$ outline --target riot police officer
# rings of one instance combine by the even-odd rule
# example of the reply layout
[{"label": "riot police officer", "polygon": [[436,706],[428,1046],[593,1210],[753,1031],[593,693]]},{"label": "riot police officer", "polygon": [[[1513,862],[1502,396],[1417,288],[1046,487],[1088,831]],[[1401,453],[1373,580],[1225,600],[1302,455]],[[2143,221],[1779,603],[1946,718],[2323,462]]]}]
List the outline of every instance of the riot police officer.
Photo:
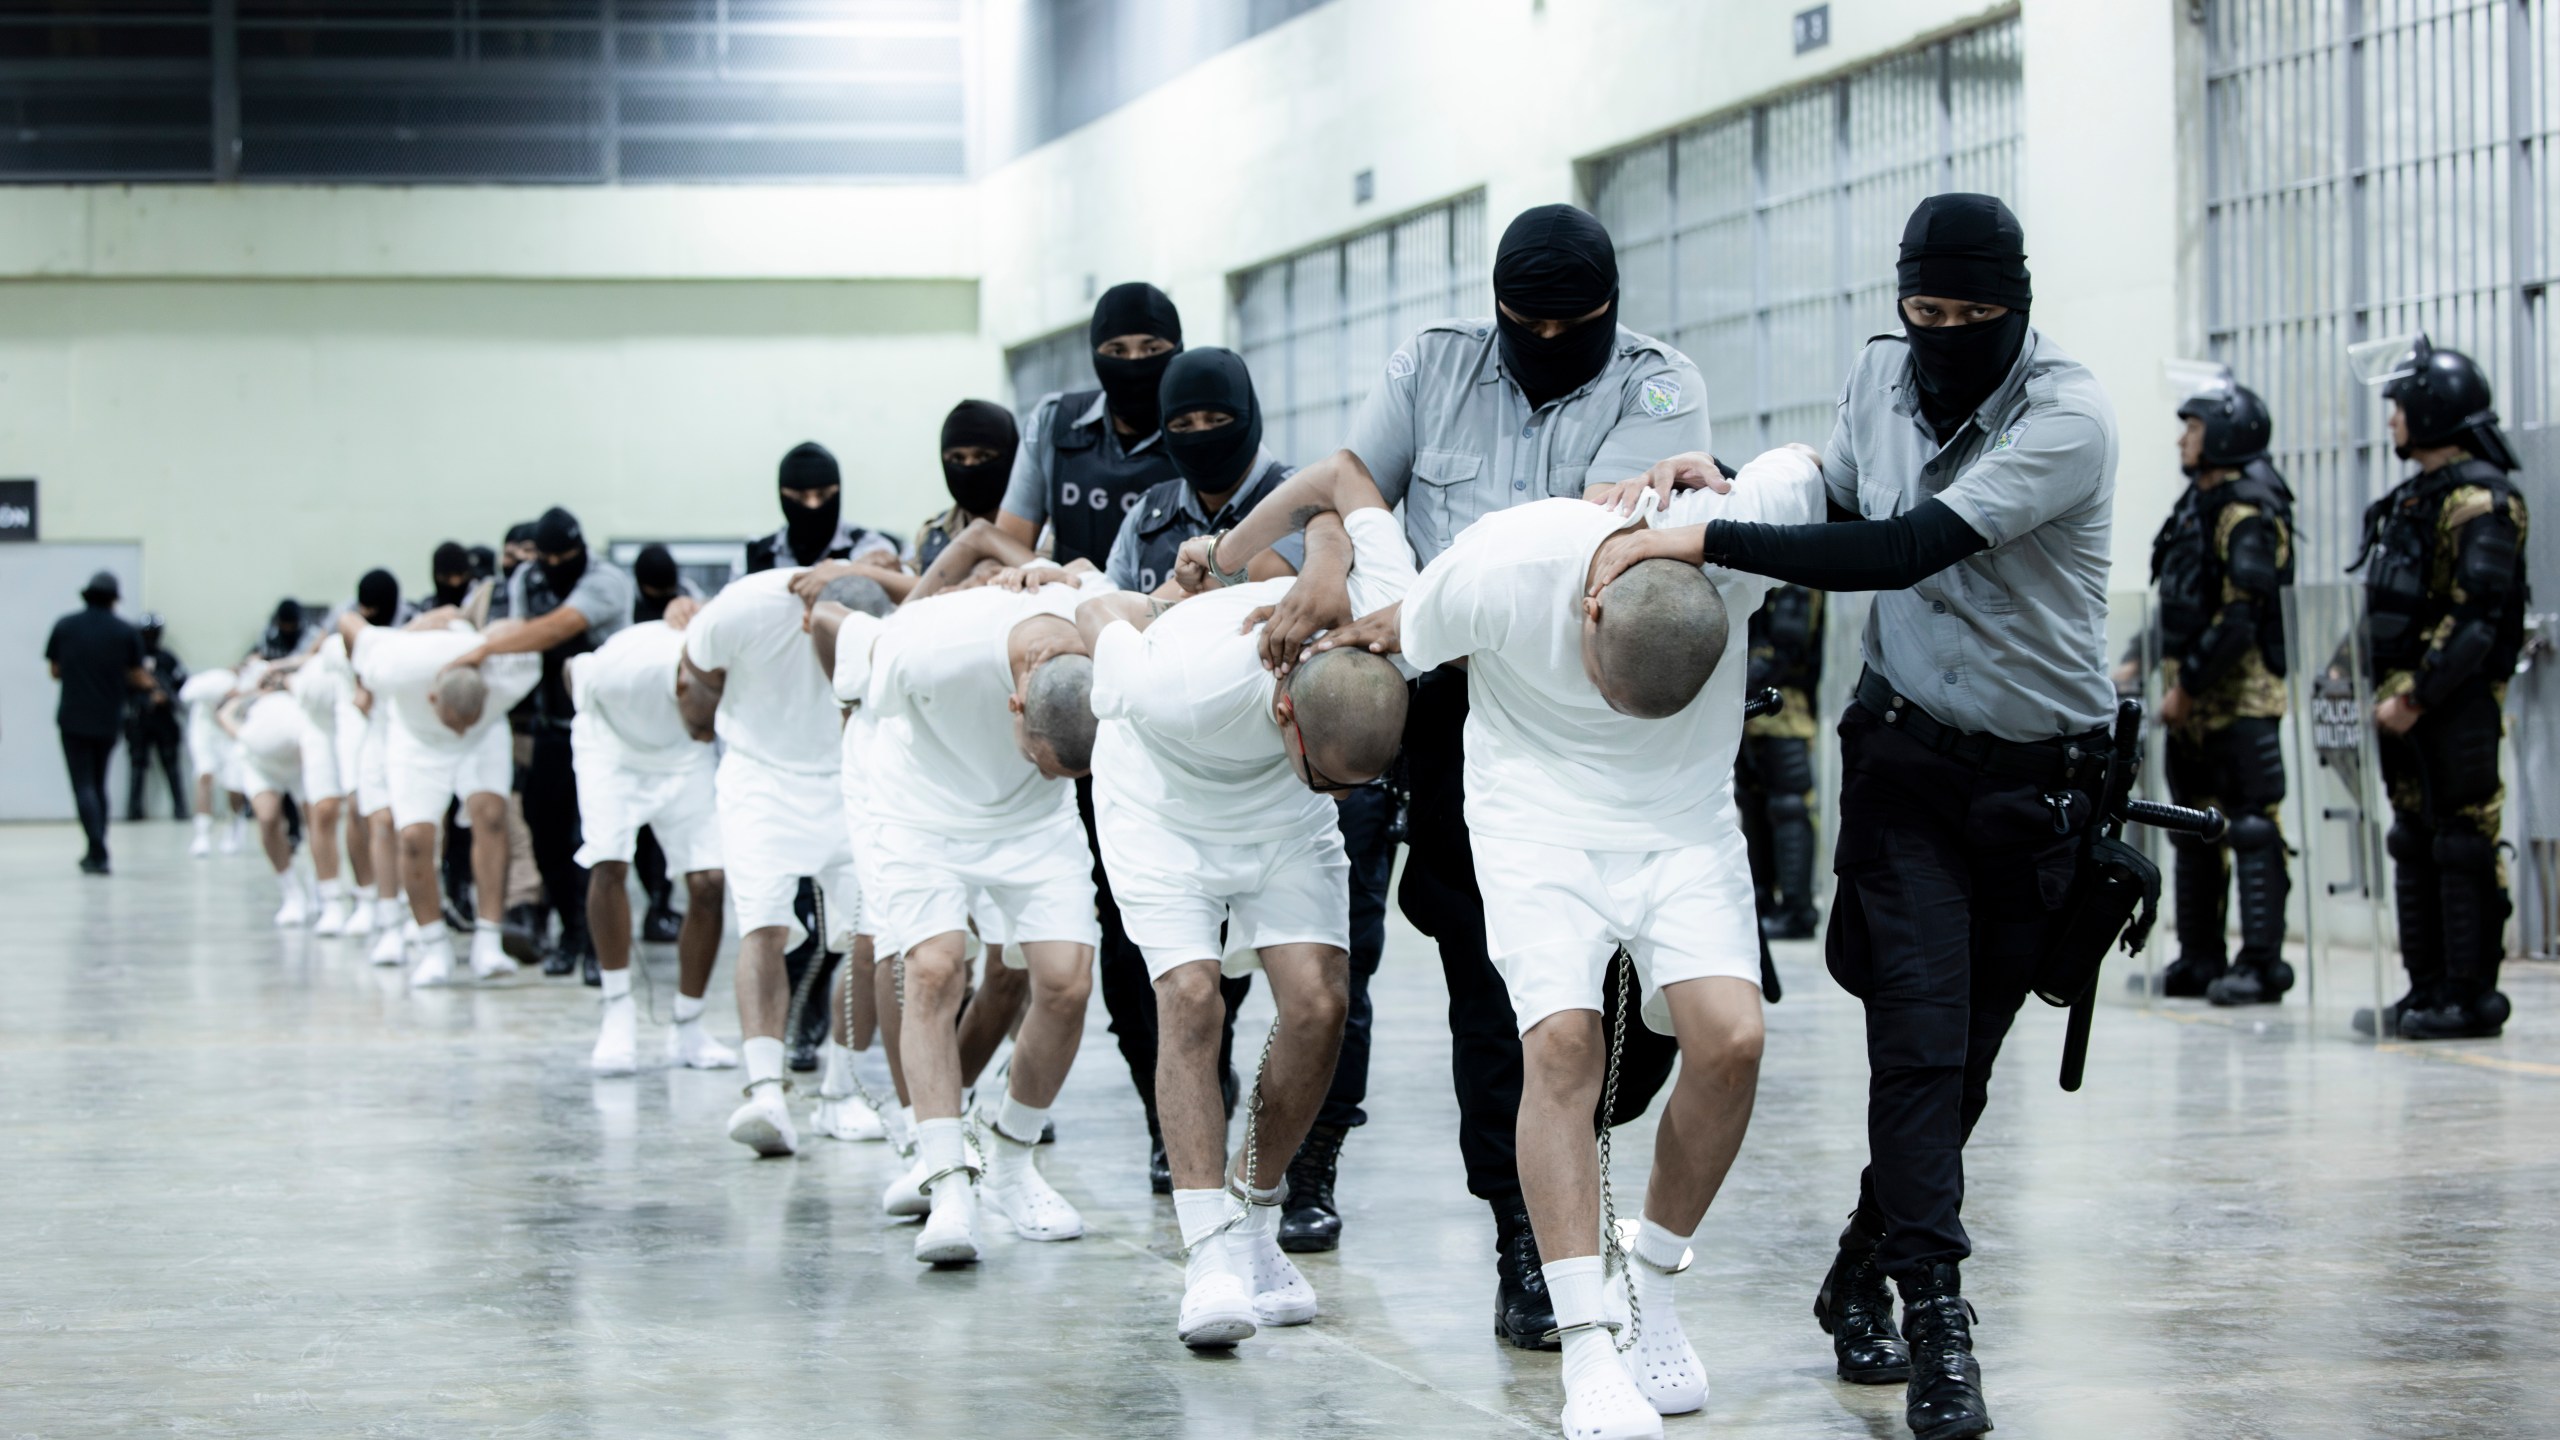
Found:
[{"label": "riot police officer", "polygon": [[2394,820],[2388,835],[2402,955],[2411,990],[2383,1013],[2379,1028],[2416,1041],[2498,1036],[2511,1007],[2497,987],[2509,901],[2498,846],[2504,794],[2499,765],[2504,693],[2522,647],[2527,596],[2523,549],[2529,516],[2511,476],[2519,465],[2501,430],[2488,381],[2471,359],[2419,336],[2384,386],[2396,452],[2420,468],[2366,511],[2363,549],[2351,569],[2363,568],[2378,752]]},{"label": "riot police officer", "polygon": [[[2277,1002],[2293,983],[2293,971],[2281,955],[2290,875],[2278,816],[2286,782],[2280,739],[2288,673],[2282,600],[2293,578],[2291,492],[2267,458],[2272,419],[2258,395],[2227,381],[2191,397],[2180,406],[2182,467],[2191,480],[2154,541],[2151,575],[2159,596],[2159,642],[2165,679],[2159,717],[2167,728],[2166,780],[2177,804],[2220,807],[2231,823],[2225,840],[2215,844],[2183,832],[2172,836],[2178,958],[2161,973],[2162,993],[2234,1005]],[[2226,901],[2236,877],[2242,943],[2236,966],[2226,965]]]},{"label": "riot police officer", "polygon": [[[1838,1374],[1856,1383],[1906,1383],[1906,1422],[1917,1436],[1955,1440],[1991,1430],[1958,1271],[1971,1246],[1961,1219],[1964,1144],[1986,1105],[1990,1072],[2077,877],[2094,797],[2105,790],[2114,697],[2102,654],[2116,454],[2112,409],[2091,373],[2027,323],[2032,294],[2021,226],[2006,204],[1988,195],[1942,194],[1923,200],[1906,223],[1897,270],[1901,332],[1871,338],[1854,364],[1820,466],[1839,522],[1784,527],[1728,522],[1648,532],[1660,553],[1831,590],[1875,590],[1860,679],[1840,724],[1842,777],[1827,965],[1867,1010],[1870,1163],[1814,1312],[1833,1339]],[[1707,456],[1684,454],[1656,464],[1650,485],[1720,484]],[[1897,1327],[1887,1280],[1904,1302]]]},{"label": "riot police officer", "polygon": [[[1051,557],[1062,566],[1080,559],[1105,567],[1124,523],[1151,488],[1181,477],[1162,435],[1160,389],[1169,365],[1182,348],[1181,318],[1171,299],[1151,284],[1130,281],[1107,289],[1096,304],[1088,331],[1099,388],[1050,394],[1035,406],[1021,437],[996,522],[999,528],[1026,546],[1037,546],[1044,525],[1051,534]],[[1144,1108],[1151,1140],[1150,1181],[1156,1193],[1171,1194],[1172,1184],[1156,1121],[1153,1084],[1156,1065],[1155,998],[1142,953],[1128,940],[1099,859],[1093,870],[1102,935],[1097,974],[1110,1026]],[[1097,858],[1091,780],[1076,780],[1079,807]],[[1230,1109],[1238,1088],[1231,1065],[1223,1069]]]},{"label": "riot police officer", "polygon": [[1776,688],[1784,704],[1780,712],[1747,721],[1736,772],[1736,792],[1750,849],[1762,931],[1765,939],[1811,939],[1817,924],[1812,892],[1814,839],[1810,802],[1814,785],[1811,746],[1816,730],[1812,701],[1821,675],[1824,596],[1818,591],[1790,584],[1774,590],[1748,623],[1750,689]]}]

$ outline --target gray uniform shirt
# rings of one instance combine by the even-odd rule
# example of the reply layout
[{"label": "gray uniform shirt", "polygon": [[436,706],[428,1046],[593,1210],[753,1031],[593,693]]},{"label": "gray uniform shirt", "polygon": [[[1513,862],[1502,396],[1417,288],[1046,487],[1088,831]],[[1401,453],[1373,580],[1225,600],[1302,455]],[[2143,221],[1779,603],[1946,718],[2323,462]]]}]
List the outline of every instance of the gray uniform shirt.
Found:
[{"label": "gray uniform shirt", "polygon": [[1427,564],[1473,521],[1493,511],[1557,496],[1580,497],[1588,486],[1631,478],[1670,454],[1708,450],[1711,436],[1702,379],[1686,356],[1662,342],[1619,326],[1608,362],[1593,382],[1535,409],[1502,369],[1497,328],[1490,319],[1445,321],[1425,327],[1388,359],[1384,378],[1363,402],[1346,447],[1360,458],[1390,506],[1401,504],[1405,529],[1418,564]]},{"label": "gray uniform shirt", "polygon": [[591,552],[586,568],[569,595],[557,601],[551,597],[538,563],[529,562],[519,567],[507,582],[508,612],[512,617],[529,620],[544,615],[564,602],[587,621],[587,640],[598,647],[629,623],[638,590],[628,571],[595,557]]},{"label": "gray uniform shirt", "polygon": [[1865,663],[1945,725],[2024,742],[2082,733],[2111,724],[2115,702],[2103,655],[2117,441],[2111,403],[2090,372],[2033,329],[2011,374],[1944,447],[1919,413],[1906,342],[1899,333],[1870,340],[1853,366],[1822,461],[1831,500],[1869,519],[1887,519],[1936,497],[1989,542],[1989,547],[1908,589],[1876,594],[1863,639]]}]

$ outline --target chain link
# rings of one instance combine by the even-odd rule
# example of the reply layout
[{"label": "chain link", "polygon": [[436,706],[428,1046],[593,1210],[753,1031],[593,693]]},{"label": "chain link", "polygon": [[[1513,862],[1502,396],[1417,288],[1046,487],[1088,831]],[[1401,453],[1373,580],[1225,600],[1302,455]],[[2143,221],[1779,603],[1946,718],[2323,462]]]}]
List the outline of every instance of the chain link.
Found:
[{"label": "chain link", "polygon": [[1247,1099],[1247,1119],[1242,1156],[1242,1208],[1222,1225],[1216,1233],[1224,1233],[1245,1223],[1255,1202],[1259,1129],[1263,1106],[1263,1085],[1272,1051],[1281,1027],[1280,1018],[1276,1015],[1267,1034],[1256,1067],[1252,1088]]},{"label": "chain link", "polygon": [[1612,1128],[1629,1007],[1629,982],[1633,967],[1631,959],[1622,949],[1612,959],[1616,1008],[1611,1029],[1597,1141],[1604,1250],[1604,1279],[1613,1272],[1624,1277],[1630,1321],[1612,1343],[1621,1354],[1631,1350],[1637,1342],[1641,1326],[1640,1306],[1632,1270],[1632,1258],[1621,1241],[1611,1184]]}]

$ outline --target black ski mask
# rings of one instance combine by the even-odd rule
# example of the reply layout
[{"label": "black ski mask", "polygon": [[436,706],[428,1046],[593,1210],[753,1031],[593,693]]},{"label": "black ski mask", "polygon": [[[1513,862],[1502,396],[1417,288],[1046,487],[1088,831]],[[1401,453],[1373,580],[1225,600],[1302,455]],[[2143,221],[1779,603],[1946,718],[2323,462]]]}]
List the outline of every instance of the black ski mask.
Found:
[{"label": "black ski mask", "polygon": [[588,558],[581,529],[575,517],[563,508],[553,507],[545,512],[535,526],[533,538],[543,579],[553,598],[565,601],[587,570]]},{"label": "black ski mask", "polygon": [[470,551],[457,542],[447,541],[438,545],[431,562],[431,574],[434,584],[433,600],[437,605],[460,604],[467,594],[474,574],[474,564]]},{"label": "black ski mask", "polygon": [[[949,493],[963,512],[982,518],[994,514],[1003,496],[1019,449],[1019,432],[1011,412],[992,402],[974,399],[961,401],[946,417],[941,432],[942,467]],[[947,453],[957,447],[981,447],[995,451],[992,459],[970,465],[955,464]]]},{"label": "black ski mask", "polygon": [[[537,528],[535,522],[521,522],[509,528],[503,539],[504,550],[511,551],[517,546],[533,542]],[[503,554],[503,578],[510,579],[523,562],[517,555]]]},{"label": "black ski mask", "polygon": [[2017,362],[2026,338],[2032,293],[2019,220],[2001,200],[1986,194],[1950,193],[1928,197],[1912,212],[1903,234],[1898,269],[1898,300],[1926,296],[2006,306],[2007,314],[1978,324],[1925,327],[1905,323],[1922,412],[1943,444],[1999,388]]},{"label": "black ski mask", "polygon": [[[1496,301],[1521,319],[1496,311],[1503,366],[1534,408],[1565,395],[1596,379],[1604,370],[1615,341],[1619,276],[1612,241],[1598,220],[1574,206],[1555,204],[1525,210],[1507,227],[1498,248],[1492,279]],[[1552,338],[1538,336],[1523,320],[1578,320]]]},{"label": "black ski mask", "polygon": [[806,567],[823,559],[837,536],[842,506],[840,469],[834,456],[816,442],[803,442],[784,455],[779,468],[779,490],[825,492],[827,497],[818,505],[803,505],[784,495],[780,502],[786,521],[786,542],[795,563]]},{"label": "black ski mask", "polygon": [[377,626],[390,624],[395,617],[400,601],[397,578],[387,570],[378,568],[368,572],[359,580],[356,591],[357,606],[368,622]]},{"label": "black ski mask", "polygon": [[1221,495],[1232,491],[1248,477],[1260,448],[1263,424],[1247,366],[1237,353],[1217,346],[1181,353],[1168,368],[1160,393],[1161,413],[1168,422],[1196,410],[1230,416],[1229,423],[1209,429],[1184,432],[1167,428],[1162,439],[1175,465],[1196,494]]},{"label": "black ski mask", "polygon": [[681,593],[681,578],[678,565],[665,545],[653,543],[642,548],[633,559],[631,571],[638,592],[634,615],[635,623],[662,619],[667,605]]},{"label": "black ski mask", "polygon": [[[1130,426],[1139,437],[1160,429],[1159,391],[1165,371],[1182,347],[1180,317],[1171,299],[1151,284],[1130,281],[1108,289],[1097,303],[1089,329],[1095,372],[1106,396],[1109,413]],[[1130,334],[1160,337],[1174,345],[1171,351],[1142,359],[1117,358],[1100,354],[1100,346],[1113,339]]]}]

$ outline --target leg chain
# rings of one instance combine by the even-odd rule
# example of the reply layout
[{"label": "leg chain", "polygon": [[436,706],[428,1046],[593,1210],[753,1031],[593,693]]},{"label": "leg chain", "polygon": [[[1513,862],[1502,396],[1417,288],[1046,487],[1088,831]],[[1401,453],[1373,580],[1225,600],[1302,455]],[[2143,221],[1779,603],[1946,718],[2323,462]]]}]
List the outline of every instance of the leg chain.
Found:
[{"label": "leg chain", "polygon": [[1227,1229],[1242,1224],[1255,1200],[1259,1128],[1263,1107],[1263,1087],[1272,1050],[1280,1030],[1280,1018],[1276,1015],[1266,1036],[1247,1103],[1247,1122],[1244,1139],[1242,1184],[1244,1209],[1228,1221]]},{"label": "leg chain", "polygon": [[1604,1277],[1613,1272],[1625,1277],[1630,1323],[1612,1342],[1621,1354],[1633,1348],[1640,1332],[1640,1308],[1629,1255],[1621,1241],[1611,1185],[1611,1133],[1629,1009],[1629,977],[1633,968],[1631,959],[1622,949],[1613,959],[1616,1012],[1611,1030],[1597,1138],[1604,1263]]}]

